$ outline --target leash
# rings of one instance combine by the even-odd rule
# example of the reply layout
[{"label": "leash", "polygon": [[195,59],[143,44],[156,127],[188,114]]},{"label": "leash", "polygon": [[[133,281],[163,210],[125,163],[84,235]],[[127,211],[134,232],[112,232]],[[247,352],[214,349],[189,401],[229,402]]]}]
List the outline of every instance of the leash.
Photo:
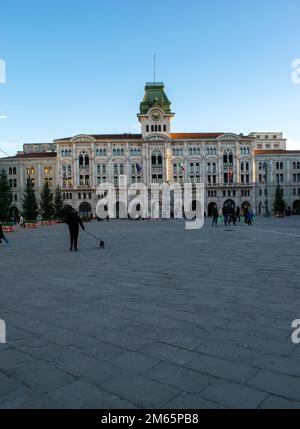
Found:
[{"label": "leash", "polygon": [[98,237],[89,232],[85,229],[85,231],[86,233],[100,242],[100,248],[104,248],[104,241],[102,240]]}]

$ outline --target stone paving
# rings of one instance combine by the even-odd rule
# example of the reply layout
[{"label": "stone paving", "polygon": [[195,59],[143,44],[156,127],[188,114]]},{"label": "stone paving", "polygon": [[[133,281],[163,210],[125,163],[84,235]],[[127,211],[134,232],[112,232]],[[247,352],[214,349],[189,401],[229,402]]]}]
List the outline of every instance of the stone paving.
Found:
[{"label": "stone paving", "polygon": [[98,249],[98,242],[81,232],[79,253],[69,252],[66,225],[45,226],[35,230],[19,230],[9,236],[11,247],[0,246],[1,289],[0,316],[7,324],[7,344],[0,344],[0,408],[284,408],[300,408],[300,346],[291,342],[291,321],[300,317],[300,216],[283,219],[259,218],[254,226],[238,225],[227,230],[222,226],[213,229],[208,222],[202,230],[186,232],[183,221],[126,221],[92,222],[86,226],[93,233],[100,235],[107,242],[104,250]]}]

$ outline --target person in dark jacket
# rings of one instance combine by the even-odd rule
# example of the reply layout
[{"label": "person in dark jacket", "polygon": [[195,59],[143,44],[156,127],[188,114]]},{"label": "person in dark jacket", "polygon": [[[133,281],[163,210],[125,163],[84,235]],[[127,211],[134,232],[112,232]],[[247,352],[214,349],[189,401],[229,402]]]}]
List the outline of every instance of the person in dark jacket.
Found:
[{"label": "person in dark jacket", "polygon": [[240,223],[240,207],[238,206],[236,210],[236,221],[237,219]]},{"label": "person in dark jacket", "polygon": [[229,216],[229,211],[228,206],[224,206],[223,209],[223,213],[224,223],[226,227],[228,222]]},{"label": "person in dark jacket", "polygon": [[79,224],[83,231],[85,228],[83,224],[81,219],[75,210],[73,210],[68,216],[66,222],[69,227],[70,237],[70,251],[72,251],[74,246],[74,251],[78,251],[78,247],[77,247],[79,231]]},{"label": "person in dark jacket", "polygon": [[252,225],[253,213],[252,209],[250,208],[249,207],[247,214],[247,223],[248,225]]},{"label": "person in dark jacket", "polygon": [[216,205],[214,205],[212,209],[212,218],[213,216],[212,226],[216,226],[217,228],[218,224],[218,210]]},{"label": "person in dark jacket", "polygon": [[235,210],[234,206],[231,206],[229,212],[229,220],[228,225],[232,224],[230,223],[233,222],[233,225],[236,225]]},{"label": "person in dark jacket", "polygon": [[3,239],[6,243],[7,244],[9,244],[9,242],[5,236],[3,230],[2,224],[0,221],[0,242],[1,244]]}]

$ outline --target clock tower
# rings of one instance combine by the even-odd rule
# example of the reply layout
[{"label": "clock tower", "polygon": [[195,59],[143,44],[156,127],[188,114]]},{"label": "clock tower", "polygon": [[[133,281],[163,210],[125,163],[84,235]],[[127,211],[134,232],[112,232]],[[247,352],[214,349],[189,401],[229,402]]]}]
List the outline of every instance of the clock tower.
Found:
[{"label": "clock tower", "polygon": [[171,103],[167,97],[164,90],[164,84],[161,82],[151,82],[146,84],[144,97],[140,105],[140,112],[137,116],[141,124],[142,137],[145,138],[154,134],[158,134],[170,137],[171,130],[170,129],[170,122],[174,115],[171,111]]}]

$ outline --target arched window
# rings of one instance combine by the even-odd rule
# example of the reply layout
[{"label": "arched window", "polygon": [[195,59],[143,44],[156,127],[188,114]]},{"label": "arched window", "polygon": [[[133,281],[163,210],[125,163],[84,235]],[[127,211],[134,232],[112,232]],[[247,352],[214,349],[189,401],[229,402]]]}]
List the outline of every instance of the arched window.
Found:
[{"label": "arched window", "polygon": [[161,132],[161,125],[158,126],[158,131]]},{"label": "arched window", "polygon": [[163,125],[163,131],[166,132],[167,130],[167,129],[166,125]]},{"label": "arched window", "polygon": [[79,159],[79,166],[83,166],[83,156],[84,155],[80,154]]},{"label": "arched window", "polygon": [[177,174],[177,164],[174,164],[173,166],[174,174]]},{"label": "arched window", "polygon": [[149,132],[149,125],[146,125],[146,132]]},{"label": "arched window", "polygon": [[113,156],[116,156],[116,150],[117,149],[113,148]]},{"label": "arched window", "polygon": [[189,155],[192,155],[192,149],[193,148],[189,147]]},{"label": "arched window", "polygon": [[176,148],[176,156],[180,155],[179,154],[179,148]]},{"label": "arched window", "polygon": [[118,147],[116,151],[117,156],[120,156],[120,150]]},{"label": "arched window", "polygon": [[114,164],[114,174],[117,175],[118,173],[118,164]]},{"label": "arched window", "polygon": [[200,171],[200,164],[198,163],[196,163],[196,172],[199,173]]},{"label": "arched window", "polygon": [[100,155],[100,151],[97,147],[96,152],[96,156],[99,156]]},{"label": "arched window", "polygon": [[197,148],[193,147],[193,155],[196,155],[196,149]]},{"label": "arched window", "polygon": [[247,161],[246,166],[246,171],[249,171],[249,163]]},{"label": "arched window", "polygon": [[241,165],[241,171],[244,171],[244,162],[242,162]]},{"label": "arched window", "polygon": [[103,150],[103,156],[106,156],[106,152],[107,154],[105,147]]},{"label": "arched window", "polygon": [[200,155],[200,149],[201,148],[197,147],[196,152],[197,155]]},{"label": "arched window", "polygon": [[151,125],[151,132],[154,132],[154,127],[155,126]]},{"label": "arched window", "polygon": [[85,166],[89,166],[89,157],[86,153],[85,158]]},{"label": "arched window", "polygon": [[65,151],[63,150],[61,150],[61,156],[64,157],[65,153]]},{"label": "arched window", "polygon": [[13,174],[16,175],[17,174],[16,167],[13,167]]},{"label": "arched window", "polygon": [[97,166],[97,174],[101,174],[101,166],[99,163]]},{"label": "arched window", "polygon": [[9,167],[9,175],[12,175],[12,167]]},{"label": "arched window", "polygon": [[152,167],[161,168],[162,166],[162,156],[160,151],[156,151],[152,153],[151,160]]},{"label": "arched window", "polygon": [[120,174],[124,174],[124,165],[122,164],[120,164],[119,168],[120,166]]}]

